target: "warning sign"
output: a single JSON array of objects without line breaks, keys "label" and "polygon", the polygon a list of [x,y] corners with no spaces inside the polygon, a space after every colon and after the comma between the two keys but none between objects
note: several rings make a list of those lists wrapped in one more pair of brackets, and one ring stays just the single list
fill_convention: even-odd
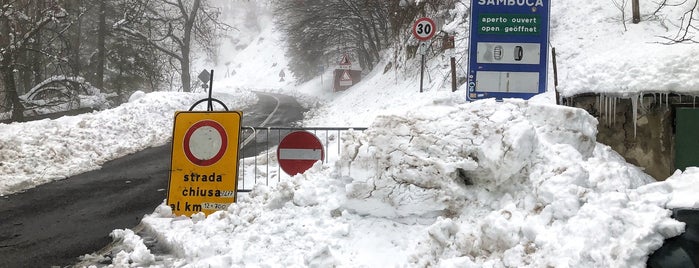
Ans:
[{"label": "warning sign", "polygon": [[352,64],[351,63],[349,59],[349,58],[348,54],[344,53],[339,63],[339,68],[342,69],[347,69],[347,70],[351,69]]},{"label": "warning sign", "polygon": [[351,86],[353,83],[352,78],[350,74],[349,70],[344,70],[341,76],[340,75],[339,84],[341,86]]},{"label": "warning sign", "polygon": [[173,131],[171,168],[167,199],[167,204],[171,207],[174,214],[189,216],[202,211],[207,215],[215,211],[225,209],[236,200],[240,124],[242,117],[242,112],[234,111],[232,112],[176,112]]}]

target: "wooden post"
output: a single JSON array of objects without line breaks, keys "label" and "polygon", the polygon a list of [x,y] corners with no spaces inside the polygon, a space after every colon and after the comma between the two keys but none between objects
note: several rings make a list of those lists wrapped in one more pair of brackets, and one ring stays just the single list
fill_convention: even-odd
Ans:
[{"label": "wooden post", "polygon": [[451,56],[453,57],[450,57],[451,72],[452,84],[452,92],[454,92],[457,90],[456,71],[456,64],[455,57]]},{"label": "wooden post", "polygon": [[632,0],[632,10],[633,16],[632,21],[635,25],[636,24],[640,22],[640,13],[639,0]]}]

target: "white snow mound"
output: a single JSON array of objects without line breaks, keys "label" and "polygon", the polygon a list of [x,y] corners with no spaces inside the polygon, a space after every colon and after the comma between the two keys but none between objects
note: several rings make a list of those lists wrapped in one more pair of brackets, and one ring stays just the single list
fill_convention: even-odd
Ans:
[{"label": "white snow mound", "polygon": [[[314,266],[365,267],[379,264],[383,267],[643,267],[648,255],[661,246],[664,239],[682,233],[685,225],[670,218],[667,208],[674,187],[665,182],[651,183],[653,179],[634,166],[628,164],[610,148],[595,142],[597,120],[581,109],[513,100],[502,102],[486,100],[462,105],[429,107],[429,115],[418,110],[399,115],[381,116],[365,132],[348,132],[343,135],[344,145],[340,159],[335,163],[316,165],[303,175],[298,175],[274,187],[258,186],[226,211],[214,213],[208,217],[174,218],[168,213],[155,213],[145,218],[143,222],[169,245],[177,258],[194,266]],[[398,238],[390,235],[398,230],[406,235]]]}]

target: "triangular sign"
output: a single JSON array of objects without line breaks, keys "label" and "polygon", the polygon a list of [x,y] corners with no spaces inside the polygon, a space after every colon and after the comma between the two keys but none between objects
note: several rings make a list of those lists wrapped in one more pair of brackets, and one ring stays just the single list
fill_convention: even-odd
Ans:
[{"label": "triangular sign", "polygon": [[348,70],[344,70],[340,78],[340,81],[352,81],[352,79]]},{"label": "triangular sign", "polygon": [[343,54],[343,56],[339,64],[342,65],[351,65],[351,61],[350,63],[349,58],[347,54]]}]

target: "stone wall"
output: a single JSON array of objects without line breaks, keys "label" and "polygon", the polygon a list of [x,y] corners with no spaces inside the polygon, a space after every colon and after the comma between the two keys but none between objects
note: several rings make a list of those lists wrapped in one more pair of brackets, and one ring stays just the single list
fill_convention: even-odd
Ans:
[{"label": "stone wall", "polygon": [[[621,154],[628,162],[643,168],[646,172],[657,180],[664,180],[674,172],[674,132],[672,107],[674,104],[692,102],[696,98],[676,95],[645,94],[640,98],[637,96],[629,97],[612,97],[612,96],[588,95],[566,98],[565,104],[585,109],[599,120],[597,140],[599,142],[608,145]],[[636,109],[636,126],[634,127],[634,105],[633,105],[633,98],[637,98]]]}]

